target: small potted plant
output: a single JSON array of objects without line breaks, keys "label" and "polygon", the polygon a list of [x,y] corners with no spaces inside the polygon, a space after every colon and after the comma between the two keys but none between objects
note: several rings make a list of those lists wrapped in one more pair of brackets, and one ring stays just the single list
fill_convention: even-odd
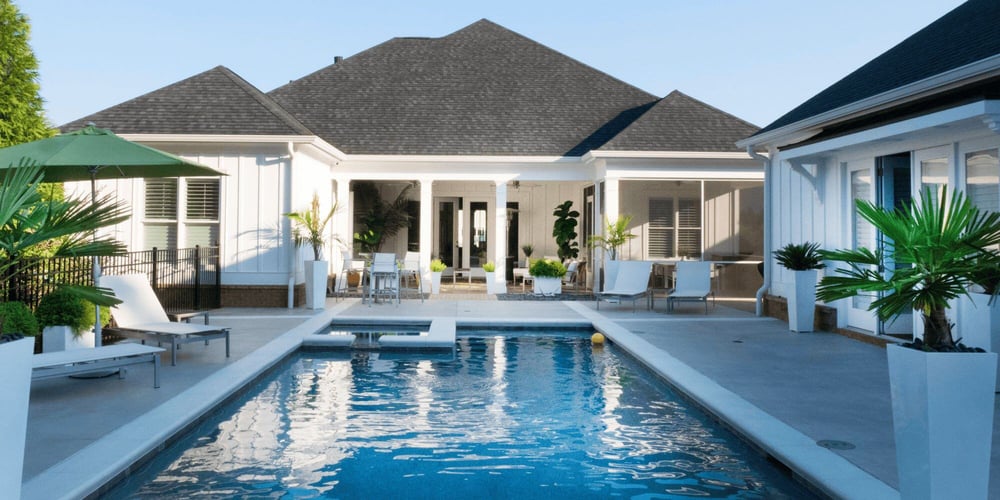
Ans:
[{"label": "small potted plant", "polygon": [[430,264],[431,272],[431,290],[432,294],[439,294],[440,290],[442,274],[447,267],[440,259],[433,259]]},{"label": "small potted plant", "polygon": [[486,284],[487,294],[496,294],[499,287],[495,281],[496,279],[496,272],[495,274],[496,267],[494,261],[488,261],[482,266],[486,276]]},{"label": "small potted plant", "polygon": [[808,332],[813,331],[814,325],[816,298],[817,270],[822,269],[824,266],[818,243],[805,242],[801,244],[790,243],[774,252],[774,257],[779,264],[792,272],[793,278],[793,287],[792,292],[788,294],[787,303],[789,326],[790,330],[798,332]]},{"label": "small potted plant", "polygon": [[525,244],[520,247],[525,256],[525,267],[530,267],[530,258],[533,253],[534,249],[533,245],[529,243],[530,244]]},{"label": "small potted plant", "polygon": [[[929,189],[923,192],[918,202],[896,210],[885,209],[865,200],[857,201],[857,213],[892,243],[877,249],[860,248],[821,252],[826,259],[847,264],[834,275],[825,276],[818,287],[818,297],[827,302],[867,293],[882,294],[868,306],[883,321],[890,321],[898,315],[919,312],[924,324],[923,338],[904,345],[889,344],[887,351],[901,498],[988,498],[997,365],[997,354],[955,343],[947,311],[955,299],[966,294],[981,272],[981,262],[995,258],[991,249],[1000,245],[1000,213],[982,212],[959,192],[938,197]],[[876,271],[887,260],[896,264],[892,274]]]},{"label": "small potted plant", "polygon": [[567,271],[566,267],[561,263],[557,261],[548,259],[540,259],[532,263],[529,271],[534,281],[534,293],[548,296],[561,294],[562,279],[565,275]]},{"label": "small potted plant", "polygon": [[631,215],[622,214],[613,222],[606,220],[605,234],[591,236],[587,243],[592,248],[600,248],[604,250],[605,260],[603,264],[605,290],[614,283],[617,274],[618,264],[618,252],[623,245],[637,236],[630,232],[629,227],[632,219]]},{"label": "small potted plant", "polygon": [[338,208],[336,202],[326,214],[321,213],[319,196],[314,194],[309,209],[283,214],[293,222],[292,240],[296,247],[308,245],[312,247],[314,259],[310,261],[305,261],[306,307],[310,309],[322,309],[325,305],[329,262],[322,258],[323,248],[326,242],[326,228]]},{"label": "small potted plant", "polygon": [[37,335],[39,331],[38,322],[28,306],[21,302],[14,301],[0,303],[0,333],[5,334],[14,334],[28,337],[32,337]]},{"label": "small potted plant", "polygon": [[[95,346],[94,332],[95,320],[94,316],[95,306],[66,289],[58,289],[42,297],[35,313],[39,325],[42,329],[42,352],[51,352],[71,349],[90,348]],[[102,325],[109,321],[109,312],[108,308],[101,308]]]}]

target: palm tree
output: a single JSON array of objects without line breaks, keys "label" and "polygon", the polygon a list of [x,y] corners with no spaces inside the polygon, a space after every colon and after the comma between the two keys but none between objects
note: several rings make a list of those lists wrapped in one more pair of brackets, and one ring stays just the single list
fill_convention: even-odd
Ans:
[{"label": "palm tree", "polygon": [[[861,248],[852,250],[821,251],[825,259],[847,263],[850,267],[837,270],[837,275],[824,277],[817,289],[817,297],[826,302],[854,296],[860,293],[884,293],[869,306],[883,322],[912,309],[920,311],[924,322],[924,344],[935,349],[952,349],[954,341],[946,315],[950,300],[968,294],[968,287],[982,278],[984,266],[995,271],[999,260],[995,250],[1000,243],[1000,214],[981,211],[960,193],[953,193],[950,202],[943,192],[939,202],[929,189],[922,194],[919,202],[894,210],[888,210],[862,200],[857,201],[858,214],[870,223],[883,235],[884,249]],[[878,269],[887,258],[896,263],[897,269],[883,275]]]},{"label": "palm tree", "polygon": [[371,182],[360,182],[355,187],[355,198],[361,202],[370,204],[368,209],[363,212],[360,218],[360,225],[364,231],[355,232],[354,240],[362,246],[362,251],[379,252],[385,241],[395,236],[401,229],[411,227],[411,218],[407,209],[409,202],[409,192],[413,185],[407,183],[392,202],[388,202],[383,199],[380,192],[375,184]]},{"label": "palm tree", "polygon": [[312,247],[314,254],[314,260],[318,261],[322,260],[322,251],[326,241],[325,229],[333,216],[339,209],[339,203],[334,203],[329,212],[324,215],[320,211],[320,201],[318,195],[314,194],[309,208],[299,212],[293,212],[284,214],[293,222],[294,226],[292,235],[295,246],[299,247],[308,244]]},{"label": "palm tree", "polygon": [[[0,276],[10,277],[23,268],[31,251],[43,245],[54,245],[52,257],[81,256],[106,256],[124,252],[125,248],[123,244],[111,238],[94,236],[97,230],[128,220],[128,211],[107,196],[92,203],[79,197],[61,200],[43,200],[37,190],[44,177],[40,167],[29,166],[7,169],[0,183]],[[103,292],[91,286],[63,285],[78,296],[99,305],[113,305],[119,302],[111,294]]]},{"label": "palm tree", "polygon": [[607,225],[604,235],[594,235],[589,238],[588,243],[591,248],[599,247],[609,252],[611,260],[616,260],[619,248],[637,235],[630,233],[629,226],[633,216],[624,214],[619,216],[615,222],[606,221]]}]

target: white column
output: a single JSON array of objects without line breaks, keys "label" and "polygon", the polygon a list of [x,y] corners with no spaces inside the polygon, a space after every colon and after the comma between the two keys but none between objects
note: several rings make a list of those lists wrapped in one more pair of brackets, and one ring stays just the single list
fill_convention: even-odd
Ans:
[{"label": "white column", "polygon": [[433,179],[419,179],[420,187],[420,223],[419,246],[419,266],[422,272],[420,280],[421,288],[422,292],[430,292],[430,282],[431,278],[430,269],[431,254],[433,247]]},{"label": "white column", "polygon": [[505,289],[506,279],[506,272],[505,268],[506,264],[507,236],[507,185],[505,179],[501,180],[498,179],[495,183],[495,205],[494,244],[495,280],[496,290],[501,290]]},{"label": "white column", "polygon": [[[620,207],[619,206],[619,191],[620,179],[616,178],[607,178],[605,181],[605,215],[607,221],[614,221],[618,220]],[[606,221],[601,221],[602,228]]]},{"label": "white column", "polygon": [[353,230],[352,226],[353,216],[353,208],[350,197],[350,178],[336,178],[335,201],[338,207],[332,218],[332,231],[340,240],[341,245],[333,245],[339,250],[334,252],[332,259],[332,269],[336,271],[337,279],[336,287],[338,291],[346,288],[346,276],[343,272],[344,264],[341,250],[351,251],[353,246]]}]

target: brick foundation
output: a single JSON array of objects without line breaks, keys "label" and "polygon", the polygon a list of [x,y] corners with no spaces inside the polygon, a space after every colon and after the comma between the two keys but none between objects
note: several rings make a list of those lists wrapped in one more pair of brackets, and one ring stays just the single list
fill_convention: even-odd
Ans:
[{"label": "brick foundation", "polygon": [[[240,286],[234,285],[222,285],[221,290],[221,297],[222,307],[287,307],[287,286],[271,286],[249,285]],[[305,305],[305,284],[297,284],[294,289],[294,297],[293,301],[295,308]]]},{"label": "brick foundation", "polygon": [[[814,330],[834,332],[837,331],[837,313],[836,309],[817,303],[815,313],[814,326]],[[788,322],[788,311],[786,298],[772,295],[765,295],[763,305],[764,315]]]}]

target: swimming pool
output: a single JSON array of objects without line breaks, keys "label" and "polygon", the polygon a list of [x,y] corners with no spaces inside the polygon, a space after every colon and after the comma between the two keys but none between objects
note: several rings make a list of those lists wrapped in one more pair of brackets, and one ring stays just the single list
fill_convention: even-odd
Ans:
[{"label": "swimming pool", "polygon": [[593,348],[585,335],[534,335],[519,333],[462,336],[453,360],[426,360],[419,355],[365,351],[337,353],[301,352],[239,400],[224,407],[107,495],[111,498],[217,497],[370,498],[612,498],[811,498],[811,494],[725,430],[691,408],[656,377],[613,347]]}]

